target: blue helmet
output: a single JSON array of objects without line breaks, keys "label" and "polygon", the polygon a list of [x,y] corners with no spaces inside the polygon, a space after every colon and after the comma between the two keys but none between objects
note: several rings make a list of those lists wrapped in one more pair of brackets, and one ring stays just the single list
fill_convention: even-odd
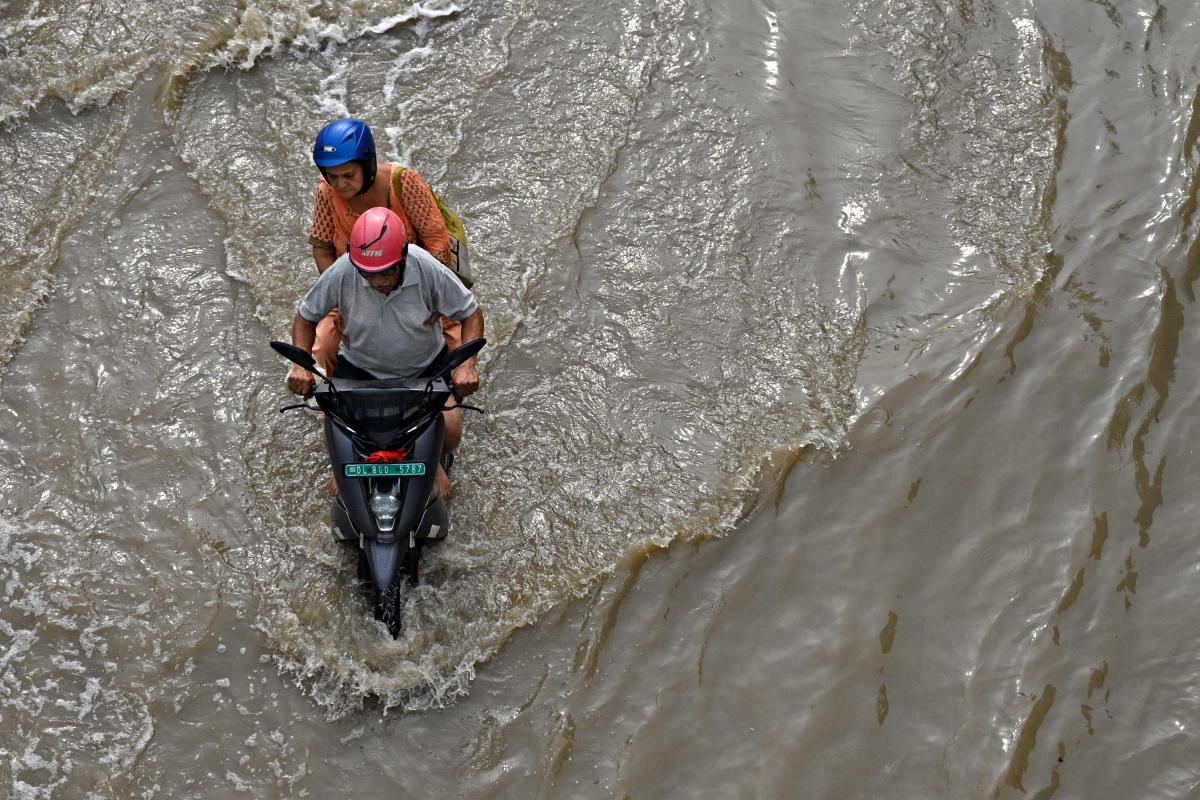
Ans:
[{"label": "blue helmet", "polygon": [[364,174],[363,187],[359,194],[366,194],[374,182],[377,169],[376,151],[372,134],[369,127],[362,121],[355,119],[339,119],[328,124],[318,133],[313,149],[313,160],[324,176],[326,168],[354,161],[361,163]]}]

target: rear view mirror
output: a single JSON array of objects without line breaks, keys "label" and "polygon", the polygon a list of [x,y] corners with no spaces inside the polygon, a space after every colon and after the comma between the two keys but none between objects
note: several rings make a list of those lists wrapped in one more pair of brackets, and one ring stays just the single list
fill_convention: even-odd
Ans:
[{"label": "rear view mirror", "polygon": [[462,344],[448,355],[447,366],[447,370],[453,370],[478,353],[486,344],[486,339],[481,337]]},{"label": "rear view mirror", "polygon": [[314,357],[309,353],[294,345],[280,341],[271,341],[270,346],[277,352],[289,360],[323,378],[325,377],[317,367]]}]

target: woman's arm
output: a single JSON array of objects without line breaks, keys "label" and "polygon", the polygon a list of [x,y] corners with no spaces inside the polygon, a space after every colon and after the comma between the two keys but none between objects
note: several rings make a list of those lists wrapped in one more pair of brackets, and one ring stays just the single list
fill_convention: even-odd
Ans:
[{"label": "woman's arm", "polygon": [[312,248],[312,252],[319,274],[324,272],[336,260],[335,251],[332,245],[320,245],[314,244]]},{"label": "woman's arm", "polygon": [[400,176],[400,200],[406,215],[416,231],[419,244],[447,267],[452,263],[449,236],[444,220],[428,185],[418,173],[411,169],[405,169]]}]

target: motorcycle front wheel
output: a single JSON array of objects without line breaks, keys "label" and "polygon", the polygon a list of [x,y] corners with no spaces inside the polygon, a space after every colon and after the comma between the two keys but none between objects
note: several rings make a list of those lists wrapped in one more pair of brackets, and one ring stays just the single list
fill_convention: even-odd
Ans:
[{"label": "motorcycle front wheel", "polygon": [[406,553],[397,574],[398,580],[381,593],[371,575],[370,565],[364,551],[360,550],[358,557],[358,579],[360,587],[373,608],[374,619],[385,623],[389,633],[393,639],[399,638],[402,628],[402,608],[405,589],[408,585],[415,585],[419,578],[419,547]]}]

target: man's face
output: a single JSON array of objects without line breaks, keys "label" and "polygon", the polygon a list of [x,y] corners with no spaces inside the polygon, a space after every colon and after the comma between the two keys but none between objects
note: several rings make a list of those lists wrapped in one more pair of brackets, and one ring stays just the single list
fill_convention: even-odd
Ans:
[{"label": "man's face", "polygon": [[332,187],[338,195],[347,200],[355,196],[362,190],[364,177],[361,165],[356,162],[350,162],[343,164],[326,168],[324,172],[326,180]]},{"label": "man's face", "polygon": [[371,272],[359,269],[359,273],[369,284],[371,288],[386,295],[396,288],[400,278],[399,264],[395,264],[388,268],[380,271]]}]

